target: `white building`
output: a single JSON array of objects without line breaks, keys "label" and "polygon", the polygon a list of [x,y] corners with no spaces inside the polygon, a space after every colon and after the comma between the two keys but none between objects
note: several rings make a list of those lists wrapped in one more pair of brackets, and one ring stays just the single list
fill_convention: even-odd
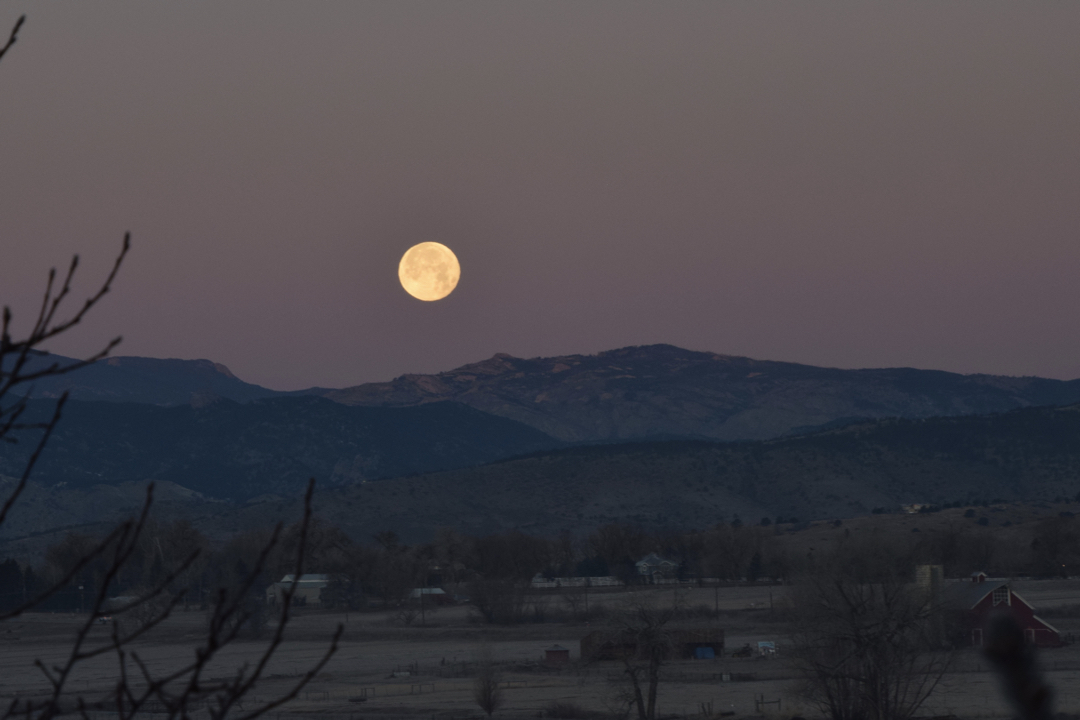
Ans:
[{"label": "white building", "polygon": [[[293,603],[316,606],[320,603],[322,590],[330,585],[330,576],[326,574],[303,574],[296,583],[293,592]],[[275,605],[282,601],[285,594],[293,584],[295,575],[289,573],[279,582],[275,582],[267,588],[267,604]]]}]

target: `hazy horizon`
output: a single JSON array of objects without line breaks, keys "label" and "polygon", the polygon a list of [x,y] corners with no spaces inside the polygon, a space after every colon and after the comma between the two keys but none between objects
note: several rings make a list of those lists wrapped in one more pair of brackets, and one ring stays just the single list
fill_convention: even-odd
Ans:
[{"label": "hazy horizon", "polygon": [[[0,8],[3,33],[23,11],[29,16],[17,43],[0,64],[3,249],[0,285],[21,326],[34,314],[48,269],[79,252],[84,265],[76,303],[102,275],[129,229],[134,249],[112,293],[86,324],[53,348],[64,355],[86,354],[118,333],[126,337],[116,355],[211,359],[247,381],[277,389],[348,386],[409,373],[439,372],[505,352],[518,357],[552,356],[658,343],[731,355],[836,367],[902,367],[1075,379],[1080,373],[1080,44],[1075,41],[1080,5],[1025,7],[1001,2],[872,6],[838,2],[812,5],[589,3],[233,3],[42,5],[22,1]],[[428,240],[446,243],[461,259],[461,284],[446,300],[422,304],[397,284],[396,263],[409,245]]]}]

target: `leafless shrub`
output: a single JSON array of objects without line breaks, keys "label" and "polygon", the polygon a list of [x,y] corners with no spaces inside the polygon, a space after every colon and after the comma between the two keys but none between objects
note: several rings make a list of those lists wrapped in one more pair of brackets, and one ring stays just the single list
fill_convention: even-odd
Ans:
[{"label": "leafless shrub", "polygon": [[606,641],[623,664],[623,682],[613,686],[606,703],[616,717],[624,717],[636,708],[638,720],[653,720],[657,717],[656,710],[662,665],[672,656],[673,638],[667,625],[681,613],[677,595],[673,600],[668,597],[659,598],[650,593],[638,595],[629,601],[625,607],[610,614]]},{"label": "leafless shrub", "polygon": [[390,620],[391,624],[395,625],[410,626],[420,617],[421,613],[420,607],[411,603],[402,606],[391,615]]},{"label": "leafless shrub", "polygon": [[500,677],[490,653],[485,650],[478,661],[477,673],[473,686],[473,698],[482,711],[490,717],[503,705],[504,698],[500,684]]},{"label": "leafless shrub", "polygon": [[952,651],[945,647],[940,622],[940,610],[931,594],[914,587],[896,569],[898,561],[879,548],[859,548],[858,557],[842,552],[813,568],[793,589],[792,653],[803,676],[802,694],[807,701],[834,720],[905,720],[914,717],[941,680],[950,663]]},{"label": "leafless shrub", "polygon": [[570,619],[577,620],[581,615],[586,605],[588,588],[584,587],[566,587],[561,590],[560,597],[563,602],[569,611]]}]

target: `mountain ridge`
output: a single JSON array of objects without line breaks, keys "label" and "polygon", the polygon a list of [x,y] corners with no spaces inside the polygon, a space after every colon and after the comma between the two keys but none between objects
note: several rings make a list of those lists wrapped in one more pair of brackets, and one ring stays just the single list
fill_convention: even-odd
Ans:
[{"label": "mountain ridge", "polygon": [[[768,439],[876,418],[982,414],[1040,405],[1063,405],[1080,401],[1080,380],[1065,381],[1028,376],[967,375],[915,368],[841,369],[694,351],[663,344],[621,348],[590,355],[569,355],[523,359],[503,353],[436,374],[404,374],[388,382],[368,383],[341,389],[312,388],[288,393],[240,381],[226,366],[207,360],[158,359],[121,356],[107,359],[65,375],[44,378],[32,386],[31,398],[49,398],[68,391],[73,399],[145,403],[165,406],[200,405],[221,398],[243,403],[273,397],[321,396],[343,404],[373,407],[407,407],[450,400],[530,426],[564,442],[589,443],[668,437],[697,437],[728,441]],[[78,362],[58,355],[32,359],[38,365]]]},{"label": "mountain ridge", "polygon": [[1080,380],[1064,381],[1033,377],[971,375],[907,368],[846,370],[685,350],[668,344],[621,348],[594,354],[521,359],[500,352],[491,358],[432,375],[408,374],[383,383],[368,383],[323,394],[332,400],[353,405],[403,407],[444,400],[462,402],[492,414],[517,420],[566,442],[594,442],[655,436],[704,437],[720,440],[760,440],[827,426],[840,420],[982,414],[1040,405],[1064,405],[1080,401]]},{"label": "mountain ridge", "polygon": [[[124,402],[167,406],[182,405],[217,397],[243,402],[264,398],[301,394],[320,394],[327,390],[321,388],[285,393],[242,381],[224,364],[205,359],[186,360],[173,358],[152,358],[133,356],[112,356],[73,371],[40,378],[27,388],[30,397],[36,399],[57,398],[66,391],[72,400],[91,401]],[[30,357],[25,372],[33,372],[55,364],[62,368],[78,365],[79,360],[53,354],[43,354]]]}]

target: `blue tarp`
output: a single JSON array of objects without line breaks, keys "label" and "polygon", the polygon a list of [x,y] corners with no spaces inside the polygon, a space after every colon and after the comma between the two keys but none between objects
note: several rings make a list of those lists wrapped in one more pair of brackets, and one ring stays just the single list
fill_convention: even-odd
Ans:
[{"label": "blue tarp", "polygon": [[714,649],[711,647],[699,647],[695,648],[694,655],[695,659],[715,659]]}]

